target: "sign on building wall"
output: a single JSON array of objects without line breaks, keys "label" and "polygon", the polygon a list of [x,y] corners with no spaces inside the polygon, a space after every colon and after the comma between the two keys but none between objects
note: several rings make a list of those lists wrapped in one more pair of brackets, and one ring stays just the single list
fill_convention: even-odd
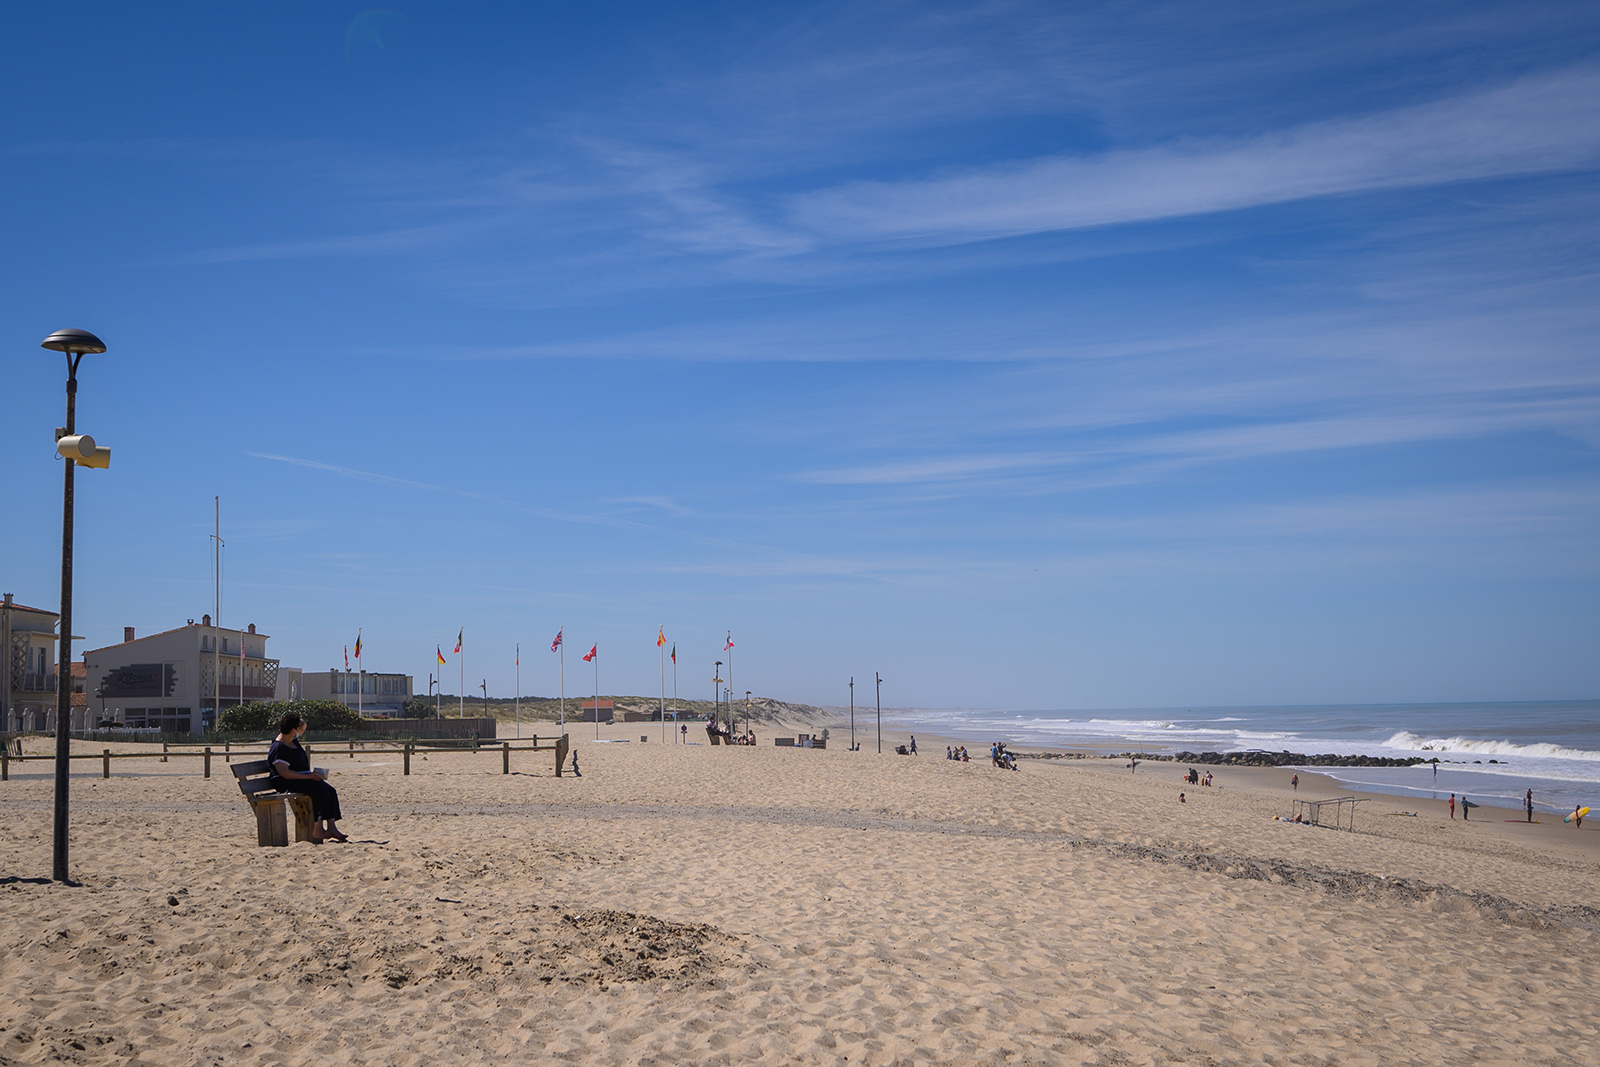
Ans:
[{"label": "sign on building wall", "polygon": [[107,673],[102,683],[102,695],[107,698],[150,697],[168,697],[174,694],[176,672],[172,664],[133,664],[115,668]]}]

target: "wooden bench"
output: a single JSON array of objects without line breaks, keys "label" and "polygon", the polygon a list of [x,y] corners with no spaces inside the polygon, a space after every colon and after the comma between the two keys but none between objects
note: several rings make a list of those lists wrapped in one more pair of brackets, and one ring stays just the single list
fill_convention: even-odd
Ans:
[{"label": "wooden bench", "polygon": [[312,832],[314,814],[311,798],[304,794],[279,792],[269,779],[269,764],[264,760],[229,765],[242,793],[257,818],[258,846],[288,846],[288,813],[293,812],[294,841],[315,841]]}]

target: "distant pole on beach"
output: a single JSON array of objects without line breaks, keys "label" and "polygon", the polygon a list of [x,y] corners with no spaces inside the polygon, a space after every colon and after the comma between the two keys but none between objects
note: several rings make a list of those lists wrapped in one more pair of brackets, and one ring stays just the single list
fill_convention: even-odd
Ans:
[{"label": "distant pole on beach", "polygon": [[484,717],[490,717],[489,714],[487,702],[487,694],[486,679],[483,679],[480,687],[483,693],[484,707]]},{"label": "distant pole on beach", "polygon": [[732,649],[734,645],[731,639],[731,632],[729,630],[725,647],[725,651],[729,656],[728,664],[729,668],[727,716],[727,722],[728,736],[732,735],[732,706],[731,699],[733,688],[734,677],[732,663]]},{"label": "distant pole on beach", "polygon": [[855,730],[855,712],[853,696],[853,688],[854,684],[852,675],[849,682],[850,696],[851,745],[851,751],[856,751]]},{"label": "distant pole on beach", "polygon": [[751,691],[746,691],[746,710],[744,728],[745,726],[745,732],[748,736],[749,730],[749,725],[750,703]]},{"label": "distant pole on beach", "polygon": [[877,698],[876,696],[877,710],[877,750],[880,755],[882,751],[881,720],[881,687],[882,677],[875,672],[876,686]]},{"label": "distant pole on beach", "polygon": [[564,626],[558,629],[556,643],[559,654],[560,680],[560,726],[562,734],[565,735],[564,677],[564,643],[563,638]]},{"label": "distant pole on beach", "polygon": [[458,635],[457,653],[460,670],[460,684],[458,699],[458,719],[464,718],[464,627]]},{"label": "distant pole on beach", "polygon": [[662,741],[666,736],[665,730],[666,724],[664,692],[665,641],[663,628],[658,629],[658,652],[660,656],[661,669],[660,682],[660,717],[662,725]]},{"label": "distant pole on beach", "polygon": [[515,661],[515,692],[514,697],[517,737],[520,737],[520,643],[516,646]]},{"label": "distant pole on beach", "polygon": [[593,708],[595,725],[596,739],[599,740],[599,715],[598,692],[598,661],[597,644],[591,654],[594,664],[594,703]]},{"label": "distant pole on beach", "polygon": [[[676,725],[676,716],[679,712],[678,677],[678,671],[674,643],[672,655],[672,660],[674,664],[674,722]],[[673,735],[675,743],[679,740],[679,731],[675,729]]]},{"label": "distant pole on beach", "polygon": [[723,661],[715,661],[714,670],[714,676],[713,713],[711,717],[714,724],[720,718],[721,706],[721,686],[720,669]]}]

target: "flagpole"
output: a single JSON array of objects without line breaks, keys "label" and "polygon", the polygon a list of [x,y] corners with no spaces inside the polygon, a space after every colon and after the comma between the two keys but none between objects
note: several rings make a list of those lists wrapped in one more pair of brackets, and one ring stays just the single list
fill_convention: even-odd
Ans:
[{"label": "flagpole", "polygon": [[516,656],[515,660],[516,670],[516,690],[515,699],[517,732],[517,737],[520,738],[520,643],[516,647]]},{"label": "flagpole", "polygon": [[728,664],[729,668],[728,691],[729,695],[727,720],[729,737],[732,733],[732,693],[734,689],[734,675],[732,663],[732,652],[731,631],[729,631],[727,639],[727,652],[729,656]]},{"label": "flagpole", "polygon": [[358,695],[358,718],[362,716],[363,706],[362,698],[364,675],[364,670],[362,662],[362,628],[358,628],[358,638],[356,651],[357,671],[358,677],[357,681]]},{"label": "flagpole", "polygon": [[458,719],[464,718],[464,627],[458,642],[461,650],[458,655],[460,671],[460,689],[458,695]]},{"label": "flagpole", "polygon": [[[560,726],[563,736],[565,736],[564,680],[564,639],[558,645],[560,668]],[[564,637],[564,626],[558,630],[558,637]]]},{"label": "flagpole", "polygon": [[[678,712],[679,708],[678,683],[678,671],[674,645],[674,652],[673,656],[674,668],[674,693],[675,717]],[[676,729],[676,718],[674,721],[675,728],[673,734],[676,743],[679,739],[680,731]]]},{"label": "flagpole", "polygon": [[597,645],[594,654],[595,697],[594,698],[594,718],[596,729],[596,739],[599,740],[598,696],[598,656]]},{"label": "flagpole", "polygon": [[[665,740],[665,727],[664,684],[665,640],[658,641],[658,653],[660,657],[661,669],[661,693],[660,712],[662,727],[662,739]],[[664,629],[658,630],[658,634],[664,633]]]}]

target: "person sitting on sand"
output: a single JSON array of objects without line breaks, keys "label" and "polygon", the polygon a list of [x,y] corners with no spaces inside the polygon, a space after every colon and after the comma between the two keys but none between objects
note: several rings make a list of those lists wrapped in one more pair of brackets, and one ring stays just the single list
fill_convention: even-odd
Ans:
[{"label": "person sitting on sand", "polygon": [[309,756],[299,742],[309,726],[304,719],[292,712],[281,719],[278,737],[271,743],[267,759],[271,784],[280,791],[305,794],[311,798],[313,810],[312,840],[319,842],[328,840],[345,841],[349,838],[337,828],[337,820],[342,818],[336,789],[327,783],[325,779],[312,771]]},{"label": "person sitting on sand", "polygon": [[1181,791],[1178,798],[1180,803],[1186,803],[1186,795]]},{"label": "person sitting on sand", "polygon": [[961,746],[959,753],[959,759],[963,762],[969,762],[970,758],[966,749],[965,746]]}]

